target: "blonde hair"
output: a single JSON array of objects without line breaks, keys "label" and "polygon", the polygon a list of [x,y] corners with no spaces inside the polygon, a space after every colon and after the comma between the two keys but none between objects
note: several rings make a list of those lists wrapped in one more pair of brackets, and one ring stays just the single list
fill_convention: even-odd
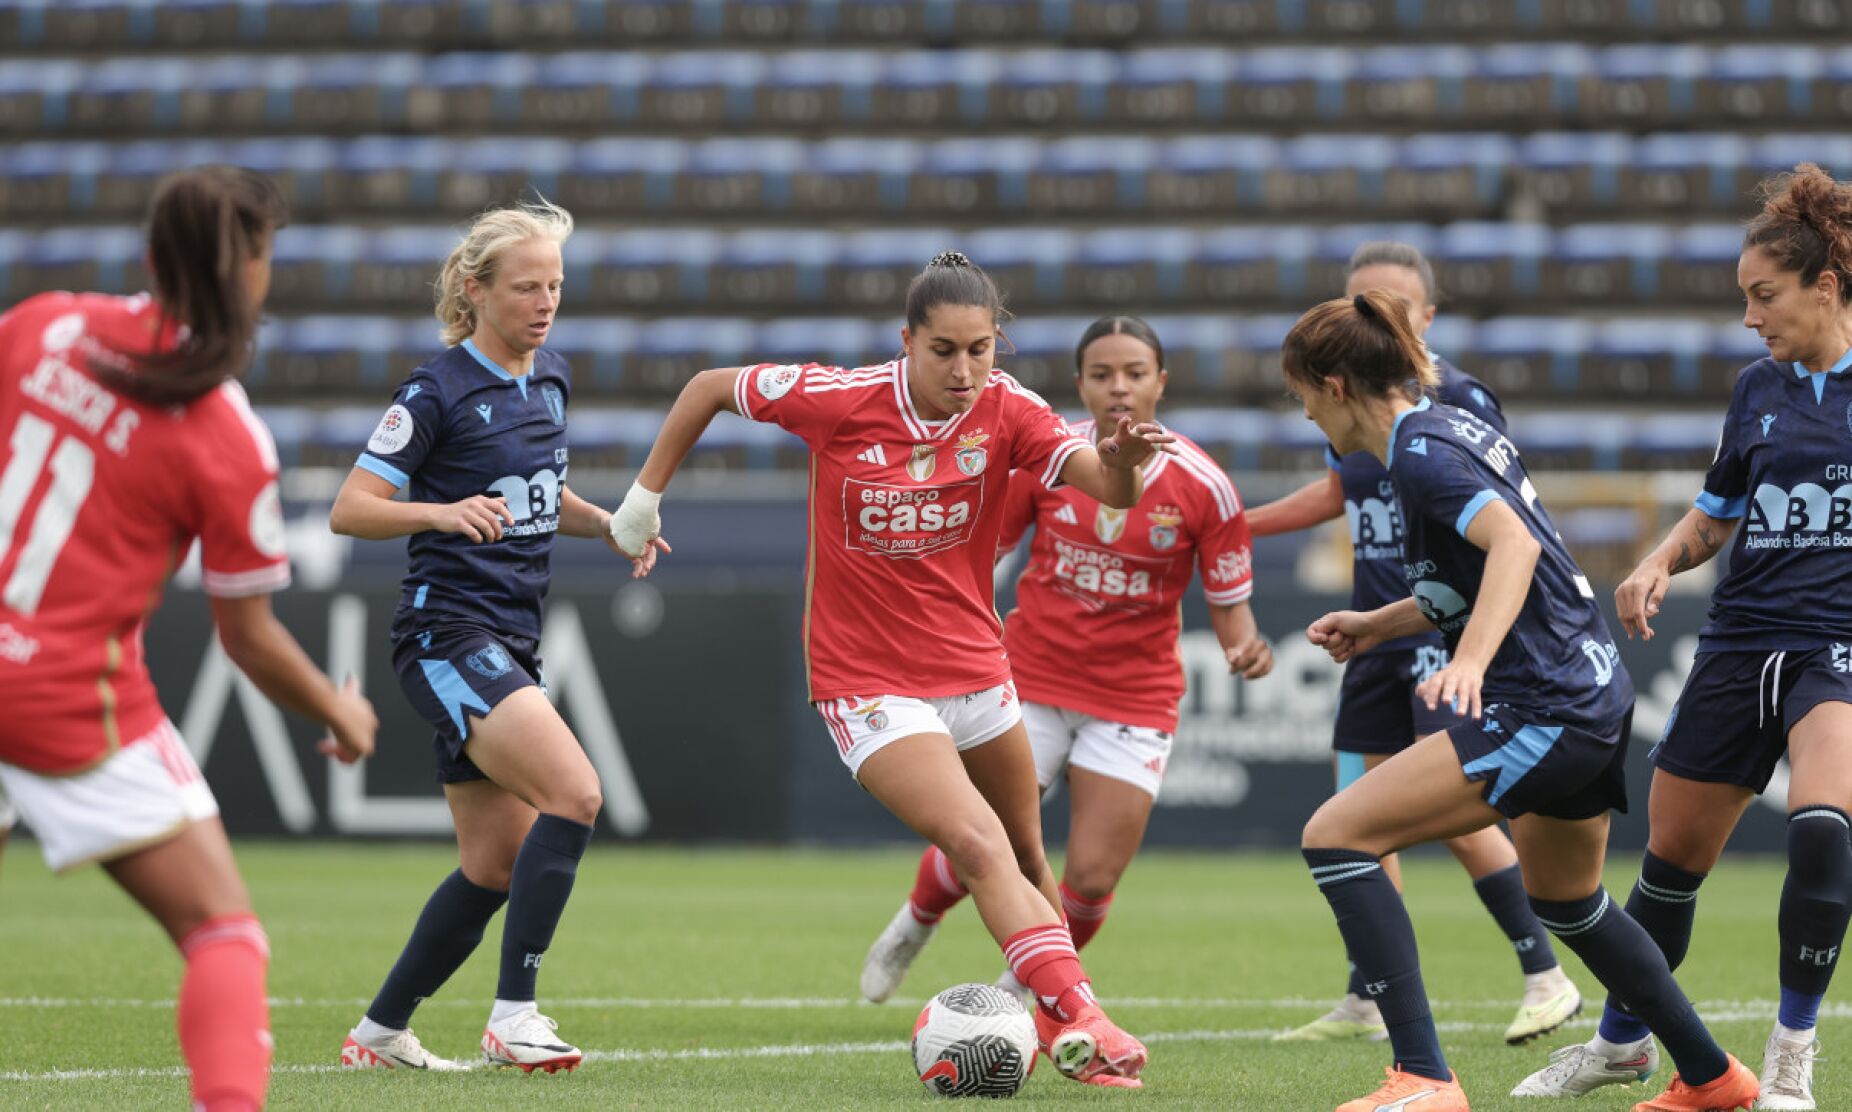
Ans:
[{"label": "blonde hair", "polygon": [[477,216],[461,243],[447,257],[435,286],[436,312],[445,346],[456,346],[473,334],[477,324],[476,309],[468,297],[464,280],[472,277],[485,286],[494,282],[500,259],[507,250],[527,240],[542,239],[563,245],[572,233],[575,224],[570,212],[539,197],[536,202],[489,210]]}]

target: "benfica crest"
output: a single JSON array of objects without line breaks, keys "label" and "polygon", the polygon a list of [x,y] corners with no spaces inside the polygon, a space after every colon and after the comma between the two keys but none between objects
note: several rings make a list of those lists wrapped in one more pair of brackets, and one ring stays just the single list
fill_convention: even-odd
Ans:
[{"label": "benfica crest", "polygon": [[1153,511],[1147,515],[1149,526],[1149,542],[1153,548],[1161,551],[1171,549],[1177,542],[1182,518],[1180,514]]},{"label": "benfica crest", "polygon": [[936,469],[936,446],[929,444],[916,444],[905,467],[907,474],[917,482],[928,482]]},{"label": "benfica crest", "polygon": [[1094,525],[1095,534],[1102,542],[1110,544],[1118,540],[1123,535],[1128,511],[1124,509],[1117,509],[1102,505],[1097,510]]},{"label": "benfica crest", "polygon": [[959,470],[968,476],[977,476],[983,472],[987,464],[987,451],[979,446],[990,437],[982,432],[975,432],[960,437],[954,459]]}]

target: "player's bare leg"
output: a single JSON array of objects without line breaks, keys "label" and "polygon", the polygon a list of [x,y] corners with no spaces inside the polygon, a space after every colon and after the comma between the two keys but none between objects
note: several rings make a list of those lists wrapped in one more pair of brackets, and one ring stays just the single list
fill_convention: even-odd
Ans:
[{"label": "player's bare leg", "polygon": [[1084,1080],[1105,1073],[1133,1081],[1145,1063],[1145,1048],[1110,1022],[1097,1005],[1068,933],[1045,894],[1024,875],[1004,824],[972,782],[948,734],[918,734],[891,743],[868,757],[859,770],[858,781],[897,817],[944,852],[973,896],[980,917],[1003,949],[1015,975],[1036,994],[1038,1028],[1053,1061],[1064,1074]]},{"label": "player's bare leg", "polygon": [[180,949],[186,961],[176,1017],[182,1049],[191,1073],[195,1106],[210,1112],[252,1112],[262,1106],[274,1047],[268,1024],[266,985],[268,945],[236,866],[222,823],[216,817],[190,824],[172,838],[104,864],[109,875],[159,922]]},{"label": "player's bare leg", "polygon": [[1145,789],[1119,779],[1070,765],[1066,773],[1071,813],[1070,831],[1060,891],[1077,948],[1084,948],[1102,926],[1118,884],[1140,848],[1155,800]]},{"label": "player's bare leg", "polygon": [[1046,857],[1041,818],[1041,794],[1026,726],[1020,721],[998,737],[958,753],[971,781],[1003,824],[1020,871],[1048,900],[1050,908],[1060,915],[1062,902]]}]

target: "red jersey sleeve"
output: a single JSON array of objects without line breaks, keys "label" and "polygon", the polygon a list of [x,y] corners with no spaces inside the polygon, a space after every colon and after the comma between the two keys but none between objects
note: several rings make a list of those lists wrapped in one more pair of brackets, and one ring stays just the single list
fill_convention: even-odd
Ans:
[{"label": "red jersey sleeve", "polygon": [[1011,473],[1005,498],[998,544],[998,557],[1016,548],[1034,521],[1036,510],[1036,494],[1039,484],[1035,475],[1017,469]]},{"label": "red jersey sleeve", "polygon": [[1237,490],[1227,475],[1213,459],[1188,442],[1178,444],[1179,452],[1172,460],[1195,478],[1196,496],[1191,510],[1198,535],[1196,554],[1206,600],[1213,605],[1231,605],[1246,601],[1253,594],[1252,538]]},{"label": "red jersey sleeve", "polygon": [[206,593],[227,599],[269,593],[289,586],[290,572],[278,486],[278,458],[269,430],[251,408],[242,387],[230,381],[188,411],[186,421],[200,424],[191,440],[200,450],[190,481],[195,489],[195,520],[201,545],[202,585]]},{"label": "red jersey sleeve", "polygon": [[1011,467],[1028,475],[1046,489],[1055,490],[1064,485],[1060,477],[1062,469],[1073,453],[1089,446],[1087,440],[1074,434],[1067,422],[1038,395],[1001,371],[993,371],[993,375],[1007,392],[1005,409],[1011,418]]},{"label": "red jersey sleeve", "polygon": [[776,424],[804,440],[814,450],[821,449],[842,417],[842,399],[853,396],[844,386],[892,373],[890,368],[847,369],[816,364],[760,364],[742,367],[734,386],[734,403],[740,414],[752,420]]}]

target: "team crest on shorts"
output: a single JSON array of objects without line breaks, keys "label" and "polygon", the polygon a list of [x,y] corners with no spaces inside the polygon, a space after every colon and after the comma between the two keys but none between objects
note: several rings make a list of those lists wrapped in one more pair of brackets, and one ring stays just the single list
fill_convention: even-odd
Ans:
[{"label": "team crest on shorts", "polygon": [[1101,505],[1097,509],[1094,524],[1095,535],[1104,543],[1110,544],[1118,540],[1123,534],[1128,510]]},{"label": "team crest on shorts", "polygon": [[554,386],[548,385],[542,387],[542,398],[553,423],[560,425],[564,425],[564,402],[562,393]]},{"label": "team crest on shorts", "polygon": [[937,446],[929,444],[916,444],[913,448],[911,455],[905,466],[906,473],[917,482],[926,482],[930,480],[936,468],[936,458]]},{"label": "team crest on shorts", "polygon": [[495,679],[507,674],[514,667],[504,647],[492,643],[468,655],[465,661],[468,667],[485,678]]},{"label": "team crest on shorts", "polygon": [[1162,551],[1171,549],[1176,545],[1179,535],[1179,528],[1183,519],[1181,513],[1176,511],[1174,507],[1162,506],[1154,508],[1147,516],[1149,524],[1149,542],[1153,548]]},{"label": "team crest on shorts", "polygon": [[851,713],[861,716],[867,729],[878,732],[887,728],[890,722],[889,717],[885,711],[881,710],[881,700],[878,699],[852,709]]},{"label": "team crest on shorts", "polygon": [[987,451],[979,446],[990,437],[980,431],[960,436],[958,449],[954,457],[956,464],[960,471],[968,476],[977,476],[983,472],[987,464]]}]

